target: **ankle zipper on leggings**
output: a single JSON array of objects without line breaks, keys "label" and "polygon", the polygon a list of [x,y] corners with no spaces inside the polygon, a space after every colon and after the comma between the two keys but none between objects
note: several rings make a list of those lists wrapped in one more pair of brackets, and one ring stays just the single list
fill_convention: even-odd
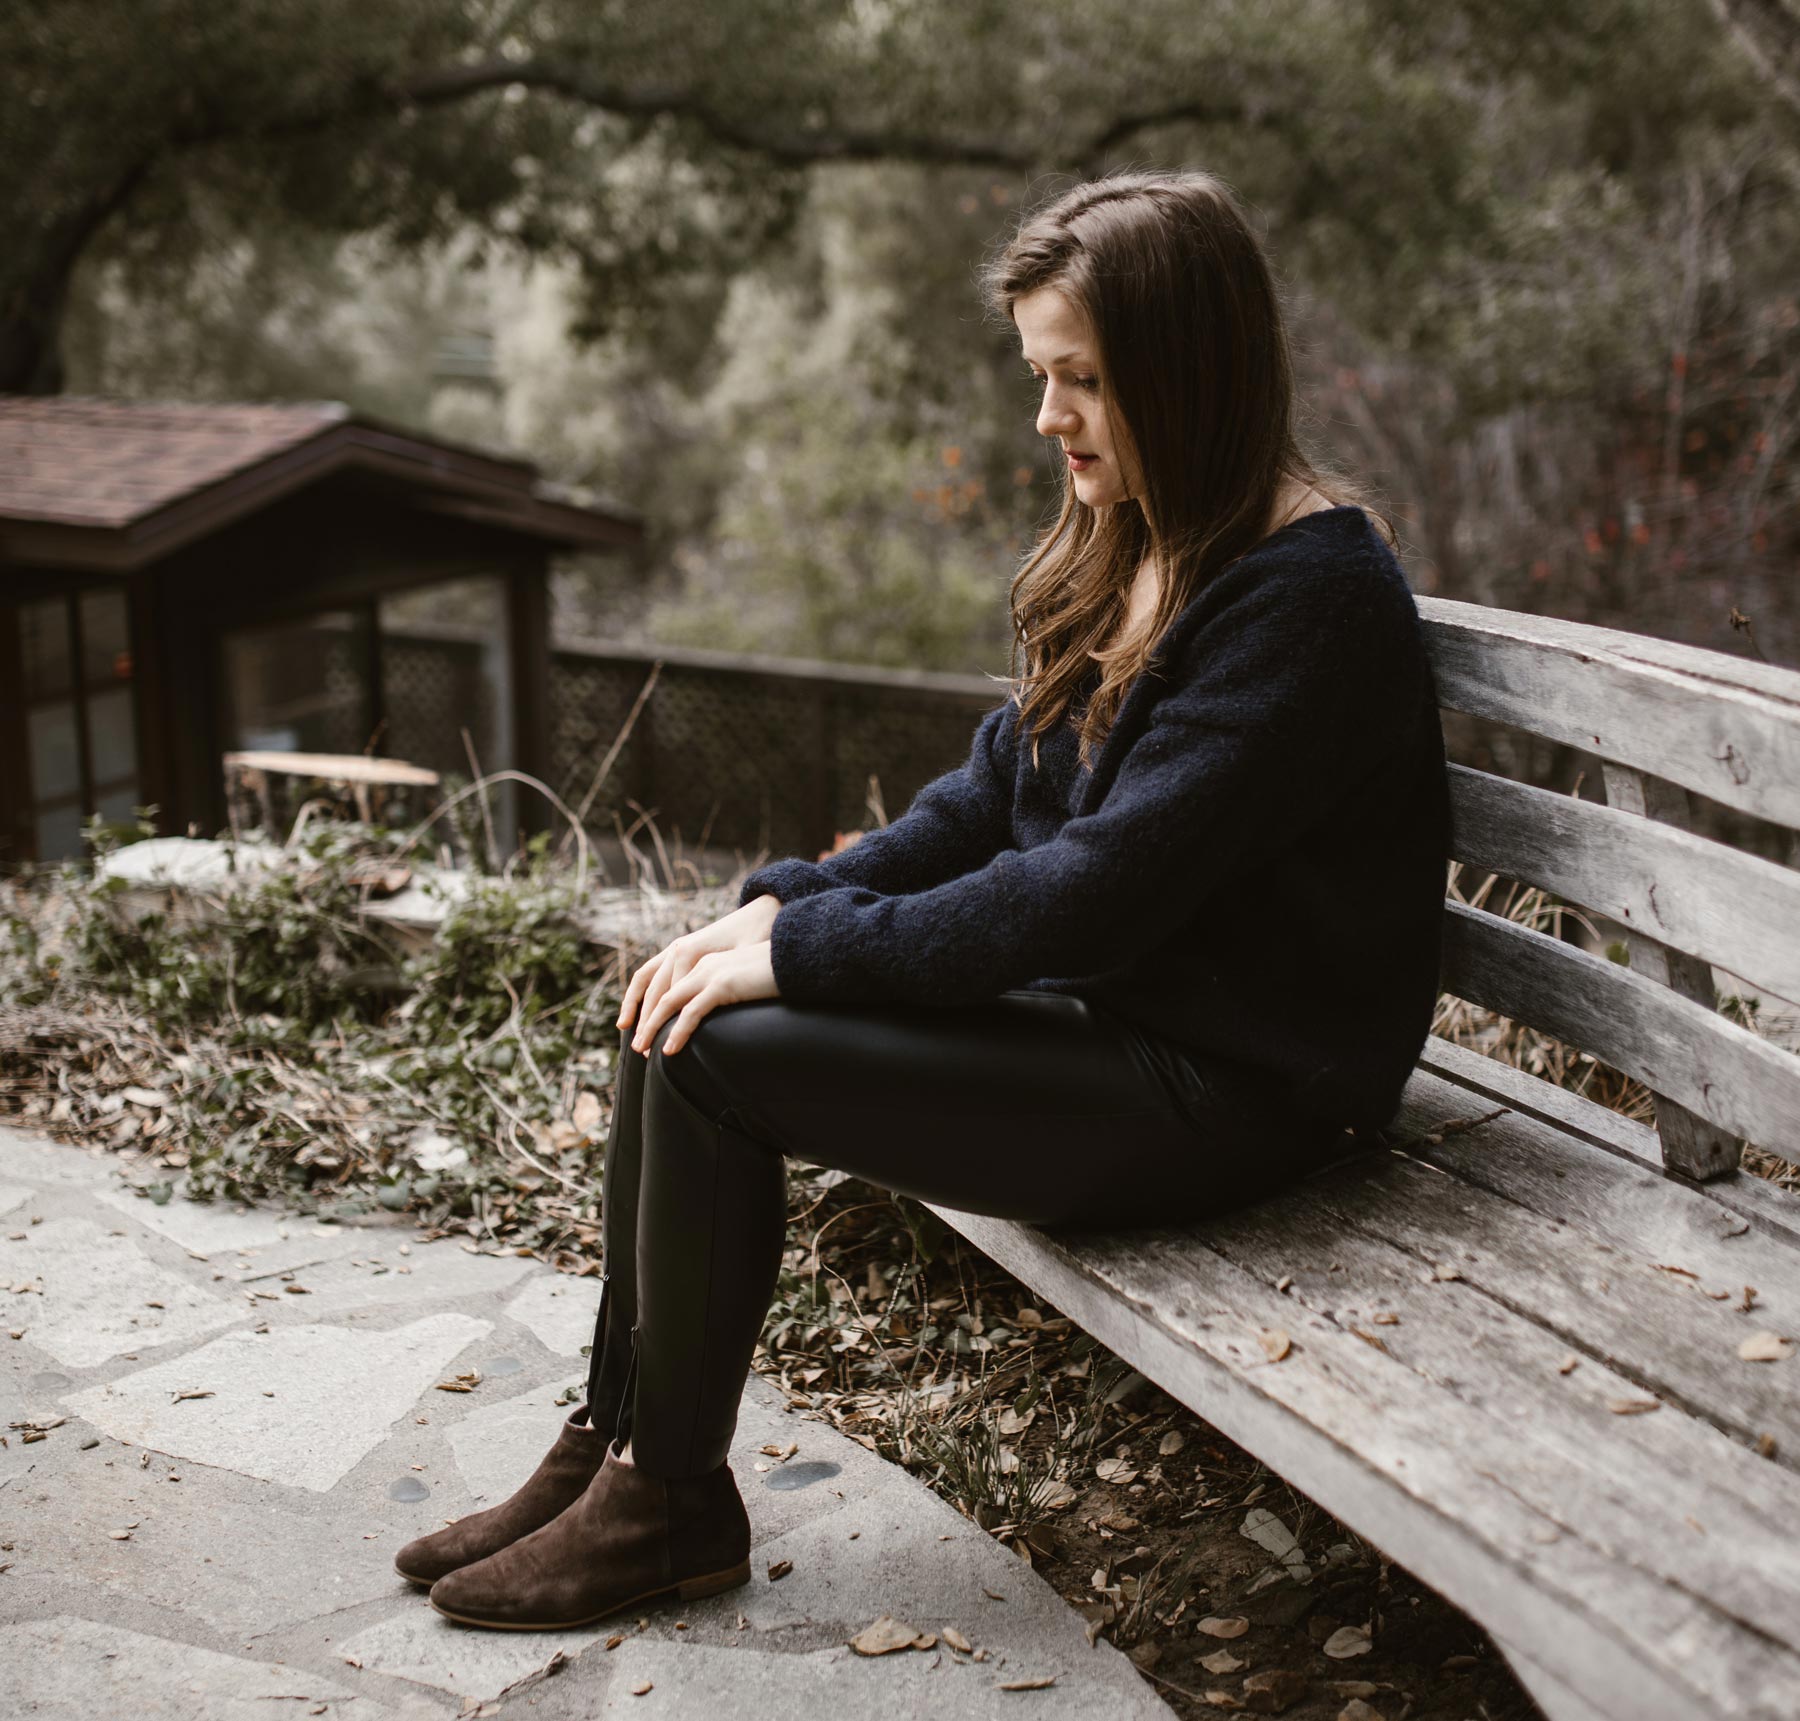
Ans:
[{"label": "ankle zipper on leggings", "polygon": [[610,1275],[603,1270],[600,1276],[600,1296],[595,1319],[594,1342],[590,1348],[590,1359],[586,1390],[589,1426],[593,1425],[593,1407],[598,1401],[602,1380],[603,1364],[606,1347],[606,1316],[609,1292]]},{"label": "ankle zipper on leggings", "polygon": [[631,1328],[629,1360],[621,1392],[619,1411],[615,1433],[616,1442],[622,1450],[630,1440],[635,1384],[638,1367],[639,1328],[635,1325]]}]

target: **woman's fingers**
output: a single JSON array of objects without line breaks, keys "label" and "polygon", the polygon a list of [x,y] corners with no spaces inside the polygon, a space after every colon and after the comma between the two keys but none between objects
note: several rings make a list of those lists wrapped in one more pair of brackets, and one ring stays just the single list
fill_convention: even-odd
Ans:
[{"label": "woman's fingers", "polygon": [[771,944],[765,941],[702,955],[686,973],[666,987],[646,1011],[644,1019],[644,1046],[651,1047],[663,1022],[673,1016],[678,1018],[662,1043],[665,1054],[679,1052],[702,1020],[719,1005],[780,997],[773,973]]},{"label": "woman's fingers", "polygon": [[616,1025],[622,1028],[630,1025],[637,1016],[652,982],[665,956],[666,950],[650,958],[635,971],[628,985]]},{"label": "woman's fingers", "polygon": [[[640,1026],[633,1040],[634,1048],[647,1056],[664,1021],[693,1000],[703,987],[704,982],[698,975],[699,965],[685,975],[662,988],[655,996],[646,1000]],[[665,1053],[674,1049],[675,1033],[664,1044]],[[693,1025],[691,1020],[680,1033],[683,1040]],[[699,1011],[694,1020],[705,1014],[709,1004]]]}]

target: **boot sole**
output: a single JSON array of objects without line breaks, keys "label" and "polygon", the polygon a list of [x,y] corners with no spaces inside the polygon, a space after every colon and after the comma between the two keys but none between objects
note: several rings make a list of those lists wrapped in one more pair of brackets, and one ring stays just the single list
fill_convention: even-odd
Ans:
[{"label": "boot sole", "polygon": [[447,1608],[432,1598],[431,1605],[444,1616],[459,1623],[491,1629],[526,1630],[554,1630],[581,1627],[652,1600],[671,1597],[684,1601],[698,1600],[742,1586],[751,1580],[750,1564],[747,1560],[725,1571],[696,1577],[617,1601],[596,1612],[579,1618],[548,1621],[501,1621],[460,1613]]}]

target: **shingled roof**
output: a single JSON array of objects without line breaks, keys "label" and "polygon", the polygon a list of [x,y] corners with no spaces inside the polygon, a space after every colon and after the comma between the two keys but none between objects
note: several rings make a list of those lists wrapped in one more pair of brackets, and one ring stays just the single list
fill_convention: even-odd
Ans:
[{"label": "shingled roof", "polygon": [[635,515],[546,485],[528,460],[465,447],[375,422],[336,402],[251,403],[131,402],[92,397],[0,395],[0,559],[125,568],[141,563],[345,467],[364,470],[432,491],[436,507],[568,545],[626,543],[642,533]]},{"label": "shingled roof", "polygon": [[344,405],[328,402],[276,404],[131,403],[92,398],[0,396],[0,516],[91,526],[124,527],[171,503],[308,440],[349,417]]}]

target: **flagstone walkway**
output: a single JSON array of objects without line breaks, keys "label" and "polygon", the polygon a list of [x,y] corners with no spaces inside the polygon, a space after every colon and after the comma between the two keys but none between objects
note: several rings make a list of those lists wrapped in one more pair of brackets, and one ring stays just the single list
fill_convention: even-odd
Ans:
[{"label": "flagstone walkway", "polygon": [[[782,1394],[754,1375],[747,1384],[732,1463],[749,1507],[755,1541],[752,1584],[725,1596],[569,1632],[490,1632],[453,1625],[392,1570],[394,1550],[417,1534],[510,1494],[546,1450],[584,1377],[598,1281],[559,1275],[532,1259],[481,1255],[452,1239],[424,1243],[400,1216],[330,1224],[268,1208],[153,1201],[133,1191],[120,1158],[0,1127],[0,1678],[0,1715],[44,1721],[109,1721],[116,1716],[242,1721],[321,1715],[380,1721],[463,1715],[776,1717],[1167,1717],[1169,1710],[1110,1643],[1088,1644],[1082,1621],[1031,1570],[915,1480],[824,1425],[788,1411]],[[847,1639],[885,1613],[937,1642],[869,1659],[846,1647]],[[973,1656],[949,1648],[945,1627],[969,1641]],[[471,1391],[437,1389],[475,1373]]]}]

